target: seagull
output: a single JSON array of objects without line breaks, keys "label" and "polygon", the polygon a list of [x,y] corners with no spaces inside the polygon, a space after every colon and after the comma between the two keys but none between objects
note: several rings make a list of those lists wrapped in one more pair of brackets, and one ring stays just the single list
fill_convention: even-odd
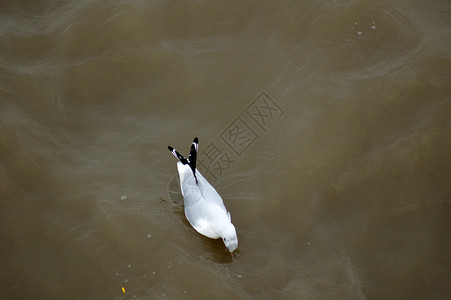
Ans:
[{"label": "seagull", "polygon": [[189,158],[187,159],[181,155],[177,150],[170,146],[167,147],[179,161],[177,167],[180,179],[181,190],[184,200],[184,208],[185,214],[189,222],[198,233],[213,239],[221,238],[229,252],[233,253],[238,246],[238,241],[236,231],[234,226],[231,222],[231,216],[225,207],[221,198],[214,188],[202,175],[196,167],[197,154],[198,150],[198,138],[195,137],[191,146]]}]

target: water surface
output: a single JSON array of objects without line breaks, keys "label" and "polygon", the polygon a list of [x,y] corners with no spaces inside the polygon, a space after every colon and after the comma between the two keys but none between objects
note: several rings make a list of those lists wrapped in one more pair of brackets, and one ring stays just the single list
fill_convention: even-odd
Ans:
[{"label": "water surface", "polygon": [[[242,1],[63,1],[17,1],[0,4],[0,244],[0,297],[4,299],[445,299],[451,292],[450,184],[451,172],[451,7],[447,1],[300,1],[292,3]],[[186,221],[176,175],[176,162],[166,147],[170,144],[186,155],[193,137],[200,137],[200,169],[222,196],[238,232],[239,247],[235,258],[230,257],[221,241],[201,237]]]}]

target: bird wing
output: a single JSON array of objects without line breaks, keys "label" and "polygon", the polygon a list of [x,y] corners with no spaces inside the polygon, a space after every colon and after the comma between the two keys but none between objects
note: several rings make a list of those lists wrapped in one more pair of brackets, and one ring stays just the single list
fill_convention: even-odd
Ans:
[{"label": "bird wing", "polygon": [[203,176],[196,168],[197,183],[192,171],[190,167],[179,162],[177,164],[180,179],[180,183],[182,192],[184,199],[185,206],[188,207],[197,203],[202,200],[206,201],[206,203],[214,203],[221,207],[227,214],[227,211],[220,196],[214,188]]},{"label": "bird wing", "polygon": [[227,211],[225,207],[222,199],[220,196],[211,184],[205,179],[201,173],[197,170],[196,175],[197,173],[198,185],[202,192],[203,197],[207,203],[213,203],[219,206],[220,207],[227,213]]},{"label": "bird wing", "polygon": [[184,203],[185,207],[189,207],[194,205],[203,199],[203,194],[200,186],[196,183],[196,179],[189,165],[178,162],[177,164],[180,180],[181,191],[184,199]]}]

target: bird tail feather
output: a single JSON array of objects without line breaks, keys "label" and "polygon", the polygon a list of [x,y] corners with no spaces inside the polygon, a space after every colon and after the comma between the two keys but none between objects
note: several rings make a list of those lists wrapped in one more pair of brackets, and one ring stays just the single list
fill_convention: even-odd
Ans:
[{"label": "bird tail feather", "polygon": [[189,158],[187,159],[180,154],[177,150],[170,146],[168,146],[169,151],[183,164],[188,164],[190,167],[192,171],[197,183],[196,170],[196,166],[198,147],[198,139],[199,138],[195,137],[191,146]]},{"label": "bird tail feather", "polygon": [[194,176],[196,176],[195,172],[196,168],[197,157],[198,145],[198,139],[199,138],[195,137],[192,144],[190,149],[190,153],[188,161],[191,168],[193,172]]}]

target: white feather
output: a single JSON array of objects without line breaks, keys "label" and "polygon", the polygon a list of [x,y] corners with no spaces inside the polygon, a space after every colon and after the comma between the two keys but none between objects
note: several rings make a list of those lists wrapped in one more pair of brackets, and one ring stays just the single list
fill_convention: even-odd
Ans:
[{"label": "white feather", "polygon": [[220,196],[213,187],[202,175],[196,168],[197,184],[193,173],[189,165],[178,162],[177,164],[180,180],[181,191],[184,198],[185,214],[191,225],[201,234],[214,239],[222,237],[228,249],[232,251],[237,247],[238,242],[235,229],[232,223],[230,214],[225,207],[223,202]]}]

